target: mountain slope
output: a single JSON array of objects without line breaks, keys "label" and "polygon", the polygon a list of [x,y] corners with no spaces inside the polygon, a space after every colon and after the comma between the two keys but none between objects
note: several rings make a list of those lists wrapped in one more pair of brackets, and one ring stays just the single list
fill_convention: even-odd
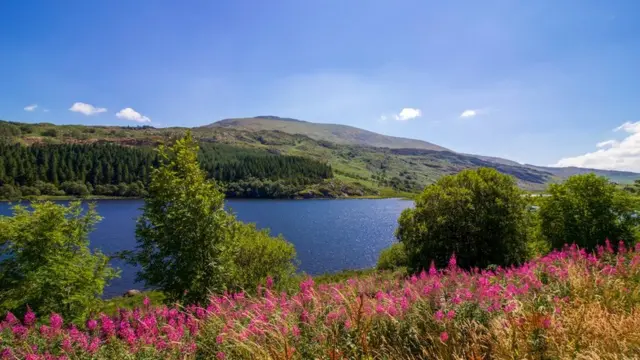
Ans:
[{"label": "mountain slope", "polygon": [[376,147],[399,148],[411,148],[443,151],[448,149],[425,141],[384,135],[350,126],[337,124],[329,124],[315,123],[292,119],[273,116],[259,116],[252,118],[241,118],[221,120],[206,126],[210,128],[225,127],[251,131],[272,131],[276,130],[291,134],[305,135],[315,140],[328,141],[338,144],[351,145],[362,145]]},{"label": "mountain slope", "polygon": [[[297,120],[271,117],[261,117],[247,120],[243,119],[226,120],[216,124],[190,129],[199,142],[226,144],[236,147],[255,149],[275,154],[300,156],[310,158],[330,165],[333,170],[334,179],[355,188],[363,189],[366,194],[396,195],[400,192],[417,193],[444,175],[453,174],[465,169],[483,167],[492,167],[503,173],[514,176],[523,189],[543,191],[548,183],[557,182],[577,173],[592,172],[620,183],[628,183],[640,178],[640,174],[635,173],[575,168],[560,168],[525,165],[509,160],[492,157],[458,153],[444,149],[435,145],[437,150],[420,148],[400,147],[401,143],[395,143],[395,148],[339,143],[315,139],[308,135],[289,132],[310,132],[315,129],[322,134],[326,127],[315,128],[315,124]],[[32,124],[0,121],[0,141],[18,142],[25,145],[70,143],[74,144],[115,143],[126,146],[153,146],[184,134],[189,129],[176,127],[172,128],[99,126]],[[282,131],[285,125],[294,126],[294,130]],[[343,142],[347,142],[344,133],[340,133]],[[364,130],[347,127],[367,134]],[[414,140],[424,147],[426,143]],[[265,127],[277,127],[268,131]]]}]

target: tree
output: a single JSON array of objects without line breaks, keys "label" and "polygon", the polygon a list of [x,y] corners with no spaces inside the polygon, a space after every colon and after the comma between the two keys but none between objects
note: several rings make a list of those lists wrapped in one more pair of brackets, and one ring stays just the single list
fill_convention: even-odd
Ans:
[{"label": "tree", "polygon": [[432,260],[439,267],[445,266],[454,253],[457,258],[457,265],[465,268],[476,267],[485,267],[491,264],[500,265],[516,264],[525,260],[527,248],[527,218],[526,203],[513,178],[490,168],[482,168],[475,170],[466,170],[455,175],[442,177],[434,184],[427,187],[417,199],[414,208],[404,210],[399,219],[399,227],[396,232],[396,236],[404,245],[407,252],[409,270],[416,271],[429,267]]},{"label": "tree", "polygon": [[637,208],[636,203],[631,195],[624,191],[617,189],[615,184],[610,183],[606,178],[597,176],[593,174],[574,175],[563,183],[550,185],[548,191],[550,196],[546,197],[541,201],[539,214],[542,234],[554,248],[560,248],[566,244],[574,243],[589,250],[593,249],[599,244],[603,244],[607,238],[616,243],[621,240],[632,244],[635,240],[635,230],[639,223],[636,213]]},{"label": "tree", "polygon": [[170,148],[159,146],[159,153],[162,163],[159,168],[153,170],[142,214],[137,223],[136,234],[138,245],[132,260],[142,267],[137,277],[148,285],[160,288],[167,296],[169,300],[182,300],[190,302],[204,302],[211,292],[223,291],[231,276],[231,258],[225,251],[227,247],[232,246],[230,230],[236,220],[223,209],[224,196],[213,181],[206,180],[204,171],[200,169],[197,159],[198,148],[189,131],[185,137],[179,140]]},{"label": "tree", "polygon": [[0,312],[11,311],[21,313],[25,311],[27,305],[41,314],[55,312],[71,319],[82,319],[91,311],[108,281],[118,275],[108,264],[108,257],[98,251],[90,251],[88,235],[100,219],[92,204],[84,214],[80,202],[73,202],[68,206],[58,205],[51,202],[33,202],[30,210],[21,206],[13,207],[13,217],[0,217]]}]

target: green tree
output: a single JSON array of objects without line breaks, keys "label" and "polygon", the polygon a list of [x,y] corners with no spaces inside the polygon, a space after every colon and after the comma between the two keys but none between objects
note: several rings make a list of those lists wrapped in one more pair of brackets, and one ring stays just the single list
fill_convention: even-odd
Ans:
[{"label": "green tree", "polygon": [[621,240],[632,244],[635,240],[635,230],[639,224],[639,220],[636,214],[637,207],[636,202],[630,194],[617,188],[605,178],[593,174],[574,175],[563,183],[550,185],[548,190],[549,196],[544,198],[541,202],[539,214],[541,233],[554,248],[560,248],[566,244],[574,243],[589,250],[593,249],[599,244],[603,244],[607,238],[616,243]]},{"label": "green tree", "polygon": [[183,300],[189,302],[204,302],[210,293],[223,291],[232,274],[232,259],[225,250],[231,245],[231,230],[235,222],[234,218],[223,209],[224,196],[213,181],[206,180],[204,171],[200,169],[197,159],[198,148],[189,131],[185,137],[179,140],[170,148],[160,146],[159,153],[162,163],[160,167],[153,170],[142,214],[137,223],[136,234],[138,249],[131,259],[142,267],[137,277],[148,285],[160,288],[167,296],[169,300]]},{"label": "green tree", "polygon": [[528,233],[527,229],[528,219],[525,201],[513,178],[490,168],[481,168],[476,170],[466,170],[455,175],[442,177],[434,184],[427,187],[417,199],[414,208],[404,210],[400,217],[396,236],[404,245],[407,252],[409,270],[418,271],[428,267],[433,260],[438,267],[445,266],[452,254],[456,255],[458,265],[465,268],[476,267],[485,267],[491,264],[506,265],[519,263],[526,259]]},{"label": "green tree", "polygon": [[33,202],[30,210],[21,206],[13,207],[13,217],[0,217],[0,278],[0,312],[11,311],[21,313],[25,311],[27,305],[40,314],[56,312],[70,319],[83,319],[95,305],[108,281],[118,275],[109,265],[107,256],[99,252],[90,250],[88,236],[100,218],[92,204],[85,213],[79,202],[73,202],[68,206],[58,205],[51,202]]}]

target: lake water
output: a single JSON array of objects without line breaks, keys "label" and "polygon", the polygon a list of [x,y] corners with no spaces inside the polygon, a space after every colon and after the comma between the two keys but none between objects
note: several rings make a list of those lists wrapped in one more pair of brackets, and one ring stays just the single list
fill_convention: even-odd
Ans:
[{"label": "lake water", "polygon": [[[274,235],[281,234],[296,247],[300,270],[310,274],[330,273],[346,269],[359,269],[374,266],[380,251],[394,242],[394,232],[397,226],[397,220],[402,210],[412,206],[412,201],[396,199],[346,199],[342,200],[228,200],[226,204],[242,221],[256,223],[259,228],[269,228]],[[107,254],[124,250],[131,250],[135,248],[135,219],[139,216],[142,200],[99,200],[97,204],[97,211],[104,218],[90,236],[91,246],[100,249]],[[134,282],[136,268],[115,260],[112,264],[122,270],[121,277],[112,281],[109,287],[105,289],[105,297],[118,296],[130,289],[144,287]],[[0,215],[11,215],[10,203],[0,202]]]}]

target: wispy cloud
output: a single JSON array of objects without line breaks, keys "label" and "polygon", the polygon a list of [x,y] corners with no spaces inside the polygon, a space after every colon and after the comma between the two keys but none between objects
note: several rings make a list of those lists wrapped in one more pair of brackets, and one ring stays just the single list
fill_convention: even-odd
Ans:
[{"label": "wispy cloud", "polygon": [[25,106],[24,109],[26,111],[31,112],[35,110],[38,106],[37,104],[30,104],[32,105]]},{"label": "wispy cloud", "polygon": [[612,130],[618,132],[623,131],[628,134],[625,138],[620,141],[614,140],[601,141],[595,145],[598,150],[581,155],[560,159],[554,166],[570,166],[614,170],[624,170],[640,172],[640,121],[636,122],[626,122]]},{"label": "wispy cloud", "polygon": [[73,112],[76,112],[81,113],[88,116],[106,112],[107,110],[106,108],[94,107],[93,105],[81,102],[77,102],[72,105],[72,107],[68,109]]},{"label": "wispy cloud", "polygon": [[131,108],[127,108],[120,110],[116,115],[118,118],[142,123],[145,122],[150,122],[151,120],[150,118],[139,113],[133,109]]},{"label": "wispy cloud", "polygon": [[460,118],[469,118],[474,117],[479,114],[479,110],[471,109],[466,109],[468,110],[464,110],[460,115]]}]

